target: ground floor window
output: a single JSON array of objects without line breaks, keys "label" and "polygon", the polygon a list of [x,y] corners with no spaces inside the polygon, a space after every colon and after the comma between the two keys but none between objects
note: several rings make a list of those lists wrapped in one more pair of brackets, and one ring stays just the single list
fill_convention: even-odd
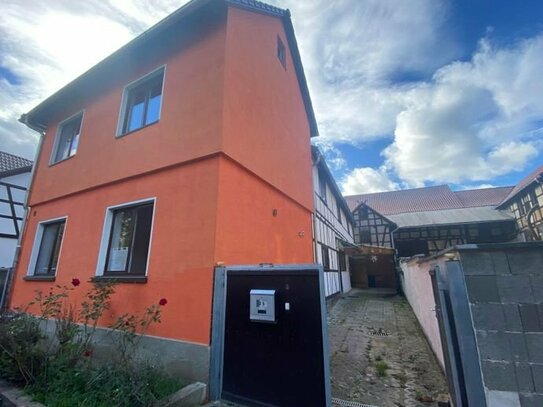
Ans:
[{"label": "ground floor window", "polygon": [[36,260],[32,262],[30,275],[43,276],[54,276],[57,269],[66,220],[64,219],[54,221],[39,223],[36,238],[35,251],[37,247],[37,253],[34,258]]},{"label": "ground floor window", "polygon": [[145,275],[147,267],[147,263],[149,252],[154,202],[147,202],[142,204],[120,207],[110,210],[108,214],[109,222],[105,222],[107,227],[109,223],[109,238],[103,275],[130,274]]}]

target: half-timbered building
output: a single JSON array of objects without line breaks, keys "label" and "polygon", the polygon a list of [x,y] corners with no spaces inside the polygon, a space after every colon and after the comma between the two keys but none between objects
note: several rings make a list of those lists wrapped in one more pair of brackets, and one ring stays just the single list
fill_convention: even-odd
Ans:
[{"label": "half-timbered building", "polygon": [[345,249],[354,245],[353,234],[354,218],[333,177],[323,155],[316,146],[312,146],[314,198],[315,202],[314,219],[314,234],[313,238],[315,250],[315,261],[323,266],[325,281],[325,293],[327,297],[340,293],[349,291],[352,287],[349,272],[349,262]]},{"label": "half-timbered building", "polygon": [[513,215],[516,221],[518,233],[517,240],[522,241],[535,241],[543,239],[543,165],[541,165],[517,184],[514,188],[498,207],[500,209],[508,209]]},{"label": "half-timbered building", "polygon": [[453,191],[446,185],[352,196],[345,198],[353,210],[355,221],[355,243],[394,248],[399,257],[410,257],[417,254],[431,255],[453,245],[471,243],[489,243],[511,241],[516,235],[514,220],[509,212],[495,209],[512,191],[514,187],[503,187],[458,191]]},{"label": "half-timbered building", "polygon": [[32,161],[4,152],[0,151],[0,267],[8,268],[12,266],[13,261],[18,239],[20,235],[24,213],[24,202],[27,189],[30,182],[32,165]]}]

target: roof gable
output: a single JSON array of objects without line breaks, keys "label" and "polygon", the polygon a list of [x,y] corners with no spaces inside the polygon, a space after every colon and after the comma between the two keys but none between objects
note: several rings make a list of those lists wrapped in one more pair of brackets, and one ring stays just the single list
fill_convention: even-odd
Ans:
[{"label": "roof gable", "polygon": [[524,189],[534,182],[537,177],[543,175],[543,165],[541,165],[530,173],[519,182],[510,192],[503,200],[499,205],[499,207],[504,207],[507,202],[509,201]]},{"label": "roof gable", "polygon": [[170,29],[181,24],[190,24],[190,20],[212,15],[216,15],[229,6],[243,8],[258,13],[270,15],[282,19],[303,100],[309,124],[311,137],[319,135],[315,116],[301,59],[288,9],[283,9],[253,0],[192,0],[175,11],[91,68],[71,82],[43,101],[27,113],[21,116],[20,121],[35,130],[44,131],[52,118],[68,104],[80,99],[88,92],[98,92],[97,84],[106,84],[106,79],[111,81],[129,64],[138,59],[141,50],[151,44],[161,44],[168,34]]}]

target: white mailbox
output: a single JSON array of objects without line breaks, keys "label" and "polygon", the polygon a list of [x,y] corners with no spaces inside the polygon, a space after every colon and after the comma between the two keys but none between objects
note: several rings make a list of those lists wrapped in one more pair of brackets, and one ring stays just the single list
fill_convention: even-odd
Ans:
[{"label": "white mailbox", "polygon": [[275,290],[250,289],[250,320],[260,322],[276,322],[275,313]]}]

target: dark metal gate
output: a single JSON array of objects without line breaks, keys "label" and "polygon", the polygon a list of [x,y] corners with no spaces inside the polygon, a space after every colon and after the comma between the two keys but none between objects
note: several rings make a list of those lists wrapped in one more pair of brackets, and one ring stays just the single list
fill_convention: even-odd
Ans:
[{"label": "dark metal gate", "polygon": [[474,333],[471,324],[471,319],[465,284],[463,280],[463,272],[458,261],[447,261],[444,268],[437,266],[430,271],[432,282],[434,298],[436,302],[436,312],[444,357],[446,373],[449,390],[454,406],[461,407],[481,406],[486,405],[481,374]]},{"label": "dark metal gate", "polygon": [[215,284],[210,394],[213,399],[223,399],[251,406],[276,406],[285,407],[313,406],[330,406],[330,392],[327,329],[326,324],[322,269],[319,265],[218,267]]}]

